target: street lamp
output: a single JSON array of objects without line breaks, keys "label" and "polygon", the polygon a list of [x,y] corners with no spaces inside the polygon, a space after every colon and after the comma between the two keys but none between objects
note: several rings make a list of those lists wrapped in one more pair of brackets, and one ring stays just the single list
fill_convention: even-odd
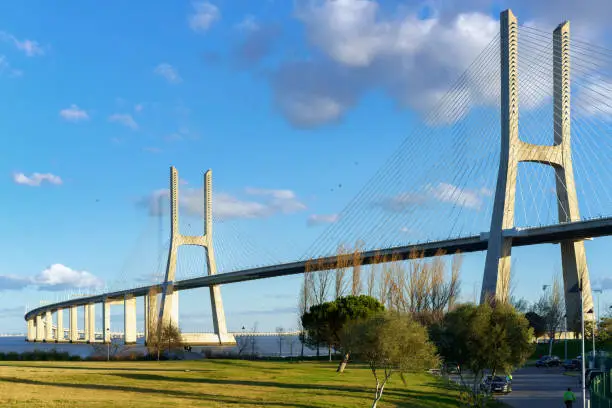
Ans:
[{"label": "street lamp", "polygon": [[107,344],[107,361],[110,361],[110,340],[111,342],[110,335],[110,328],[106,327],[108,341]]},{"label": "street lamp", "polygon": [[598,329],[598,320],[600,317],[599,298],[599,294],[603,293],[602,289],[592,289],[592,292],[598,294],[597,299],[597,316],[594,315],[594,321],[592,337],[593,337],[593,355],[592,368],[595,368],[595,358],[596,354],[595,341],[595,334]]},{"label": "street lamp", "polygon": [[586,378],[585,355],[585,337],[584,314],[584,305],[582,289],[581,281],[580,280],[567,292],[572,293],[579,293],[580,298],[581,336],[581,367],[581,372],[582,378],[581,382],[582,400],[582,406],[586,408],[586,397],[585,382]]}]

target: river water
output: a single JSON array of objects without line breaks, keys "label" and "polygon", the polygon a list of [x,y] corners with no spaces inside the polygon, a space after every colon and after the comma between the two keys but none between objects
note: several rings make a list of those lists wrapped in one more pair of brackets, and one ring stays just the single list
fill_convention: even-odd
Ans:
[{"label": "river water", "polygon": [[[301,344],[297,336],[282,336],[282,344],[279,344],[279,336],[259,336],[254,338],[255,340],[254,350],[251,342],[251,338],[241,337],[237,337],[237,341],[238,345],[234,347],[205,347],[217,355],[221,355],[238,354],[242,347],[242,354],[250,354],[254,351],[257,355],[267,357],[280,355],[284,357],[297,356],[301,355]],[[20,352],[39,350],[49,351],[54,349],[60,352],[67,352],[72,355],[78,355],[82,357],[86,357],[94,354],[94,348],[90,345],[86,344],[54,343],[34,343],[26,342],[24,337],[0,337],[0,352]],[[137,344],[129,347],[130,351],[140,352],[144,352],[145,350],[142,338],[138,340]],[[315,355],[316,351],[304,347],[304,355],[309,356]],[[197,353],[201,352],[203,348],[199,347],[193,347],[192,351]],[[321,354],[325,355],[328,350],[321,350]],[[106,347],[101,350],[106,352]],[[113,341],[122,341],[118,339]]]}]

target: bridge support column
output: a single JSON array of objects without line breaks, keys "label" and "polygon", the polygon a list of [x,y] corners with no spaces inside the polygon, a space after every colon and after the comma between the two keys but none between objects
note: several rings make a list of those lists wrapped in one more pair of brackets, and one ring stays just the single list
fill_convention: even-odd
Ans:
[{"label": "bridge support column", "polygon": [[[505,10],[500,17],[501,93],[501,139],[500,162],[481,295],[481,302],[488,301],[492,297],[501,302],[509,302],[512,237],[504,235],[504,231],[514,228],[514,219],[516,184],[519,162],[531,162],[552,166],[556,174],[556,191],[558,203],[558,216],[560,222],[576,221],[580,219],[571,158],[570,133],[570,82],[569,21],[558,26],[553,35],[553,66],[554,116],[553,121],[554,145],[535,145],[521,141],[519,136],[518,71],[518,21],[510,10]],[[566,311],[569,324],[580,320],[580,295],[568,292],[576,283],[581,282],[584,299],[584,310],[588,311],[593,306],[583,241],[561,242],[563,274],[566,297]]]},{"label": "bridge support column", "polygon": [[157,309],[158,311],[157,299],[158,293],[153,291],[144,296],[144,324],[145,344],[149,343],[149,337],[151,334],[151,328],[154,331],[157,324]]},{"label": "bridge support column", "polygon": [[171,303],[172,307],[171,312],[171,324],[174,326],[179,327],[179,292],[175,290],[172,294],[172,299]]},{"label": "bridge support column", "polygon": [[44,341],[47,342],[51,342],[54,340],[53,335],[53,325],[52,312],[50,311],[46,311],[45,314],[45,337]]},{"label": "bridge support column", "polygon": [[42,315],[38,315],[35,317],[36,335],[35,341],[40,342],[44,341],[44,327],[42,319]]},{"label": "bridge support column", "polygon": [[96,339],[95,334],[96,327],[95,320],[95,304],[88,304],[87,313],[87,323],[88,325],[87,330],[87,334],[86,339],[87,343],[94,343]]},{"label": "bridge support column", "polygon": [[132,344],[136,343],[137,338],[136,321],[136,298],[131,295],[125,295],[124,302],[124,344]]},{"label": "bridge support column", "polygon": [[69,309],[69,342],[75,342],[79,340],[78,331],[78,320],[77,318],[78,314],[78,310],[77,306],[71,306]]},{"label": "bridge support column", "polygon": [[35,341],[36,337],[36,331],[35,322],[33,318],[27,320],[27,341],[30,342]]},{"label": "bridge support column", "polygon": [[111,320],[110,309],[111,303],[106,299],[103,303],[103,343],[111,343],[111,335],[110,326]]},{"label": "bridge support column", "polygon": [[56,336],[56,342],[60,342],[64,341],[65,337],[63,321],[63,309],[59,309],[55,312],[57,313]]}]

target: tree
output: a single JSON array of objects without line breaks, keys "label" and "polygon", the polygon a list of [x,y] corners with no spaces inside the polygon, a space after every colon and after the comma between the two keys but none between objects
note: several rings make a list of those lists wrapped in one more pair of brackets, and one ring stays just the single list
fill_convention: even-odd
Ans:
[{"label": "tree", "polygon": [[182,335],[180,329],[176,325],[169,323],[160,327],[153,318],[148,327],[149,337],[146,346],[149,354],[155,354],[158,361],[163,350],[167,350],[168,356],[172,350],[183,348]]},{"label": "tree", "polygon": [[565,315],[565,311],[564,309],[565,303],[561,286],[560,279],[555,274],[551,287],[543,293],[539,300],[535,303],[533,311],[537,313],[544,318],[546,325],[546,330],[549,336],[549,356],[552,352],[552,347],[557,333],[562,326]]},{"label": "tree", "polygon": [[390,378],[394,373],[421,372],[426,369],[437,366],[438,362],[434,345],[428,340],[426,329],[409,316],[395,312],[387,312],[373,315],[363,319],[355,320],[346,325],[342,333],[343,342],[346,348],[360,359],[368,364],[376,381],[376,385],[372,408],[376,407],[383,394],[385,386]]},{"label": "tree", "polygon": [[[431,337],[437,346],[440,354],[446,361],[455,362],[461,367],[460,374],[461,381],[469,392],[469,397],[472,404],[479,404],[481,398],[477,385],[481,382],[485,369],[491,370],[492,376],[499,372],[509,372],[524,363],[535,348],[531,341],[533,333],[525,316],[515,310],[511,305],[504,303],[491,304],[487,302],[481,305],[465,304],[446,314],[442,322],[433,326],[430,330]],[[463,374],[463,368],[467,368],[474,376],[472,386],[467,386]]]},{"label": "tree", "polygon": [[[313,302],[314,290],[313,291],[314,281],[314,275],[306,271],[303,277],[303,283],[300,289],[298,300],[298,319],[299,339],[301,343],[301,356],[303,359],[304,355],[305,331],[302,324],[302,317],[309,309]],[[254,355],[254,351],[252,354]]]},{"label": "tree", "polygon": [[535,312],[531,311],[524,314],[529,323],[529,326],[533,329],[534,335],[536,339],[540,337],[546,333],[546,322],[544,318]]},{"label": "tree", "polygon": [[[350,321],[366,317],[384,310],[384,306],[374,298],[364,295],[358,296],[348,296],[337,299],[333,301],[311,306],[308,312],[302,315],[301,323],[304,328],[306,333],[305,340],[306,344],[316,347],[323,345],[327,346],[329,351],[340,346],[340,334],[345,324]],[[342,371],[349,356],[345,355],[345,360],[338,371]]]}]

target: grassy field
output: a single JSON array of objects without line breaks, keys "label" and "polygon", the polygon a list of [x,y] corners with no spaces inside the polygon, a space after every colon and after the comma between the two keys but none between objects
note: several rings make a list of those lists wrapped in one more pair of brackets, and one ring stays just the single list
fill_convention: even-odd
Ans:
[{"label": "grassy field", "polygon": [[[321,407],[370,407],[374,381],[371,372],[363,366],[349,365],[345,373],[340,375],[335,373],[335,364],[316,362],[291,363],[287,362],[254,362],[238,360],[201,360],[197,361],[95,362],[0,362],[0,407],[149,407],[153,406],[176,407],[296,407],[300,408]],[[407,376],[408,385],[404,386],[399,377],[393,378],[385,391],[379,407],[458,407],[457,393],[435,378],[424,374]]]}]

